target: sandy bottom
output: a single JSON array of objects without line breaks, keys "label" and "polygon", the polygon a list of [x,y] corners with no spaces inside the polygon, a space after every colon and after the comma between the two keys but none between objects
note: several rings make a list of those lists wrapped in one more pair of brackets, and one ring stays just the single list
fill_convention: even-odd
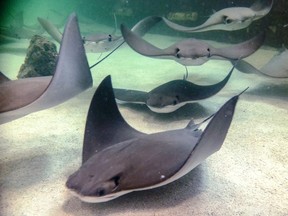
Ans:
[{"label": "sandy bottom", "polygon": [[[106,75],[111,74],[114,87],[148,90],[170,80],[182,78],[185,71],[184,67],[172,61],[151,59],[137,54],[125,45],[108,59],[92,70],[94,81],[93,88],[59,106],[33,114],[0,126],[0,191],[0,215],[6,216],[21,215],[51,215],[56,216],[75,215],[124,216],[134,215],[138,216],[201,215],[287,215],[288,209],[288,80],[268,79],[235,71],[227,85],[219,94],[200,103],[186,106],[171,114],[154,114],[146,106],[120,106],[120,110],[126,120],[138,130],[149,133],[185,127],[190,119],[202,119],[215,111],[229,98],[249,86],[249,90],[241,96],[237,106],[233,121],[224,144],[220,151],[210,157],[191,172],[177,181],[157,189],[132,193],[106,203],[92,204],[84,203],[71,195],[64,186],[68,176],[80,167],[84,127],[89,104],[96,87]],[[189,80],[199,84],[211,84],[223,79],[231,68],[231,63],[224,61],[211,61],[199,67],[189,67]],[[19,69],[25,58],[25,49],[28,45],[28,41],[19,41],[18,43],[8,44],[0,48],[0,70],[4,72],[11,78],[15,78]],[[262,66],[277,52],[272,49],[266,48],[258,51],[247,59],[258,67]],[[152,39],[161,45],[170,44],[177,38],[148,35],[147,39]],[[98,54],[88,54],[90,65],[98,59]]]}]

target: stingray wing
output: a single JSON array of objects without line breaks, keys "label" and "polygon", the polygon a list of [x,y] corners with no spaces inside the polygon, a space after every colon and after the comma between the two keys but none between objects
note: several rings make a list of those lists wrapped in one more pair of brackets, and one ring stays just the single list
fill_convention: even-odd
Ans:
[{"label": "stingray wing", "polygon": [[221,48],[216,48],[212,50],[211,51],[211,58],[217,59],[219,57],[225,58],[227,59],[236,60],[244,58],[252,54],[259,48],[263,45],[265,38],[265,33],[263,32],[251,39],[246,41],[229,47]]},{"label": "stingray wing", "polygon": [[251,9],[256,13],[256,17],[254,19],[256,20],[261,18],[269,13],[272,8],[274,2],[272,1],[274,0],[266,0],[264,3],[263,0],[258,0],[249,8]]},{"label": "stingray wing", "polygon": [[266,75],[264,74],[259,70],[249,63],[244,60],[238,60],[236,66],[235,64],[235,68],[239,71],[243,73],[251,74],[252,73],[264,76]]},{"label": "stingray wing", "polygon": [[170,54],[165,52],[165,50],[160,49],[146,41],[136,34],[132,32],[132,31],[122,24],[121,27],[121,29],[122,35],[125,41],[132,49],[140,54],[150,57],[162,57],[172,55]]},{"label": "stingray wing", "polygon": [[147,99],[147,92],[140,91],[136,90],[122,89],[114,88],[114,92],[117,103],[122,104],[126,103],[130,103],[145,104]]},{"label": "stingray wing", "polygon": [[[174,181],[188,173],[202,162],[208,157],[220,149],[224,141],[232,121],[235,109],[239,96],[239,95],[233,97],[229,100],[212,116],[206,119],[203,123],[213,117],[208,124],[201,135],[201,137],[198,142],[195,146],[189,157],[184,165],[176,174],[169,179],[163,185]],[[194,130],[198,130],[202,123],[191,128]],[[188,125],[186,129],[190,129],[191,125]]]},{"label": "stingray wing", "polygon": [[204,99],[212,96],[216,94],[222,89],[223,89],[225,85],[226,85],[230,78],[235,67],[234,65],[233,67],[224,79],[217,83],[213,85],[203,86],[202,87],[203,91],[199,99]]},{"label": "stingray wing", "polygon": [[143,36],[148,32],[151,28],[162,20],[162,18],[158,16],[149,16],[141,20],[132,27],[131,31],[138,35],[142,37]]},{"label": "stingray wing", "polygon": [[1,84],[5,82],[9,81],[11,80],[0,71],[0,84]]},{"label": "stingray wing", "polygon": [[23,12],[22,10],[17,13],[13,15],[12,14],[13,19],[11,23],[10,24],[12,28],[23,28],[24,25]]},{"label": "stingray wing", "polygon": [[49,21],[40,17],[37,17],[38,21],[41,25],[47,32],[51,37],[59,43],[61,43],[62,39],[62,33],[60,32],[58,28]]},{"label": "stingray wing", "polygon": [[260,71],[267,76],[273,77],[276,78],[288,78],[288,63],[287,65],[288,57],[288,50],[285,48],[281,53],[277,54],[274,56],[272,58],[269,62],[262,67],[261,67]]},{"label": "stingray wing", "polygon": [[[164,17],[162,18],[165,24],[169,27],[177,31],[185,32],[189,33],[196,32],[201,32],[213,30],[226,30],[224,23],[222,26],[222,21],[220,16],[218,16],[218,12],[217,12],[214,14],[202,24],[198,26],[192,27],[188,27],[177,24],[173,22],[172,22]],[[220,24],[220,28],[219,26]]]},{"label": "stingray wing", "polygon": [[98,87],[95,93],[91,102],[87,117],[85,131],[83,147],[82,160],[82,164],[96,152],[100,151],[116,143],[122,142],[131,139],[143,136],[145,134],[136,130],[129,125],[123,118],[118,109],[115,99],[111,82],[111,77],[107,76],[101,83]]},{"label": "stingray wing", "polygon": [[[53,77],[46,90],[33,102],[24,107],[6,112],[0,114],[0,123],[4,123],[24,116],[31,113],[52,107],[64,102],[82,92],[88,88],[92,86],[92,79],[89,67],[85,53],[81,36],[80,35],[76,14],[72,14],[69,18],[67,23],[60,48],[60,52],[55,72]],[[31,88],[33,88],[33,81],[31,81]]]}]

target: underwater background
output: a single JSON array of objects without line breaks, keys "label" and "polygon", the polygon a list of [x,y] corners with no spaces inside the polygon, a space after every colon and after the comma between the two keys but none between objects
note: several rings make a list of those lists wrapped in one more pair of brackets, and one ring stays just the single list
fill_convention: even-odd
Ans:
[{"label": "underwater background", "polygon": [[[32,114],[8,123],[0,125],[0,215],[6,216],[15,215],[113,215],[125,216],[134,215],[144,216],[157,215],[283,215],[288,215],[288,78],[273,78],[260,76],[256,74],[246,74],[235,70],[227,84],[217,95],[195,104],[190,104],[172,113],[162,114],[152,112],[146,106],[128,105],[118,105],[121,113],[126,121],[138,130],[147,133],[152,133],[185,127],[191,118],[198,122],[215,112],[227,100],[249,86],[249,90],[240,97],[230,129],[221,150],[210,157],[184,177],[166,186],[151,190],[132,193],[106,203],[92,204],[82,202],[71,195],[64,186],[68,176],[78,168],[81,162],[81,155],[86,117],[89,105],[96,88],[105,76],[112,75],[113,86],[148,91],[170,80],[181,79],[186,70],[183,66],[173,61],[150,58],[140,55],[125,44],[103,62],[92,69],[93,87],[68,101],[58,106]],[[175,22],[190,26],[196,26],[204,22],[214,12],[228,7],[241,6],[249,7],[256,1],[250,0],[221,1],[197,0],[155,0],[151,1],[129,0],[57,0],[46,1],[42,0],[12,0],[1,2],[0,26],[9,27],[15,20],[16,13],[23,12],[23,21],[25,25],[38,29],[37,17],[43,17],[59,25],[62,31],[70,13],[74,12],[78,15],[81,33],[99,32],[113,33],[115,26],[114,14],[116,16],[117,26],[116,35],[122,35],[119,26],[123,23],[130,28],[140,20],[149,15],[158,15],[173,18]],[[288,44],[288,0],[275,0],[273,7],[269,14],[253,23],[245,29],[234,31],[214,31],[191,34],[174,31],[161,23],[149,31],[144,38],[161,47],[166,47],[185,38],[193,37],[207,41],[217,47],[241,42],[250,39],[266,28],[266,39],[264,45],[245,60],[259,69]],[[25,59],[30,39],[2,37],[1,33],[0,40],[0,71],[12,79],[17,79],[18,72]],[[230,61],[212,60],[203,65],[188,67],[189,75],[187,79],[201,85],[206,85],[216,83],[223,79],[232,68]],[[87,53],[89,66],[98,61],[106,53]],[[47,33],[41,32],[43,36],[54,42],[59,50],[59,46]]]},{"label": "underwater background", "polygon": [[[63,22],[63,17],[67,17],[72,12],[76,12],[80,18],[95,20],[100,23],[114,27],[114,20],[113,16],[115,13],[118,24],[124,23],[130,26],[147,16],[154,15],[166,16],[173,15],[177,16],[177,13],[182,13],[175,19],[184,24],[192,24],[196,26],[204,22],[211,14],[224,8],[237,6],[240,7],[252,5],[254,2],[250,0],[220,1],[183,0],[175,1],[167,1],[163,0],[153,1],[127,0],[108,0],[104,1],[98,0],[84,0],[80,1],[74,0],[69,1],[67,0],[58,1],[54,0],[50,1],[43,1],[29,0],[25,1],[14,0],[0,2],[2,10],[0,20],[3,25],[8,24],[17,12],[24,11],[25,24],[33,24],[37,23],[37,17],[39,16],[60,22]],[[254,35],[262,29],[266,28],[270,29],[267,34],[267,38],[266,43],[273,46],[280,47],[288,42],[287,29],[287,13],[288,2],[284,0],[275,0],[273,6],[273,10],[266,16],[262,19],[255,22],[246,29],[229,32],[229,34],[223,34],[221,31],[216,34],[214,32],[198,33],[192,36],[198,38],[211,39],[220,41],[224,41],[228,39],[232,42]],[[159,30],[152,29],[152,31],[161,31],[161,34],[181,35],[189,38],[189,34],[185,34],[173,31],[168,28],[162,28]],[[186,14],[186,18],[182,16]]]}]

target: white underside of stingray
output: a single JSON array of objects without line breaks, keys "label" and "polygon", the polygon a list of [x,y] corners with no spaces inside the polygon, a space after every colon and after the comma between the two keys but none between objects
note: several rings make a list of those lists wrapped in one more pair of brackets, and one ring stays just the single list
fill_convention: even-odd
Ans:
[{"label": "white underside of stingray", "polygon": [[116,98],[115,99],[118,105],[119,104],[128,104],[132,103],[135,104],[143,104],[147,105],[147,107],[152,111],[158,113],[169,113],[173,112],[178,109],[187,104],[192,103],[197,103],[198,101],[199,100],[191,101],[187,101],[179,103],[175,105],[167,105],[164,107],[159,108],[151,106],[148,105],[144,102],[128,101],[130,102],[120,100]]}]

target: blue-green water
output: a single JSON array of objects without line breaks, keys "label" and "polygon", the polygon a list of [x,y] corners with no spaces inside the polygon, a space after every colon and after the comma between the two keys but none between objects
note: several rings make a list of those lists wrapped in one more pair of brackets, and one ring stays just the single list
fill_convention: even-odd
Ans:
[{"label": "blue-green water", "polygon": [[[13,17],[23,10],[24,16],[24,24],[29,25],[38,25],[37,17],[47,18],[55,23],[63,23],[63,21],[71,12],[76,12],[83,21],[94,20],[92,21],[114,27],[114,20],[113,15],[116,14],[118,26],[122,23],[132,26],[142,18],[152,15],[156,15],[169,17],[169,14],[183,13],[177,21],[188,26],[196,26],[202,23],[216,11],[229,7],[249,7],[255,2],[250,0],[242,1],[201,1],[195,0],[167,1],[163,0],[159,1],[115,0],[108,0],[104,1],[96,0],[90,0],[78,1],[74,0],[50,1],[40,1],[32,0],[22,1],[13,0],[9,1],[2,1],[1,6],[2,10],[0,20],[1,25],[8,26],[13,22]],[[266,43],[273,46],[279,47],[288,42],[288,39],[286,35],[287,27],[282,27],[287,24],[287,1],[275,0],[273,10],[262,20],[256,22],[246,29],[238,31],[233,31],[228,34],[221,32],[214,33],[208,32],[196,34],[192,37],[223,41],[238,42],[244,39],[251,37],[265,28],[268,28]],[[176,35],[180,35],[185,37],[189,37],[189,35],[176,32],[164,26],[159,30],[152,29],[151,31],[163,34]],[[184,14],[194,17],[192,19],[180,18]],[[263,2],[270,2],[268,1],[263,0]]]}]

